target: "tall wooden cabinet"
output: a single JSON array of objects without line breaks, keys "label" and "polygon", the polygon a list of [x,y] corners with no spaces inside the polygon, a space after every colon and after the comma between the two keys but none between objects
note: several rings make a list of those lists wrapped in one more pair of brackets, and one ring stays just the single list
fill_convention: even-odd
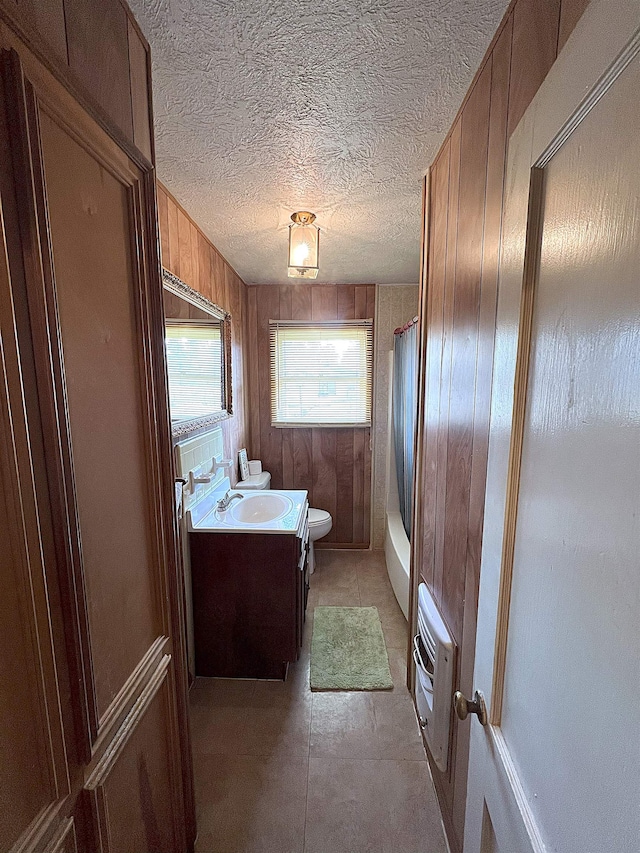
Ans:
[{"label": "tall wooden cabinet", "polygon": [[192,849],[195,831],[186,698],[186,663],[178,589],[169,426],[166,401],[154,168],[142,153],[96,120],[0,17],[0,642],[0,851],[93,851],[165,853]]}]

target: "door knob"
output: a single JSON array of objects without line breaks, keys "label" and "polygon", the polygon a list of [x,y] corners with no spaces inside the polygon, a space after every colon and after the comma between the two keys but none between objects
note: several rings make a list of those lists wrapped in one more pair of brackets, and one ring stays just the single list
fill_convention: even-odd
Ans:
[{"label": "door knob", "polygon": [[482,694],[476,689],[473,700],[468,700],[460,691],[456,691],[453,698],[455,711],[460,720],[465,720],[470,713],[477,715],[481,724],[484,726],[487,724],[487,718],[486,705]]}]

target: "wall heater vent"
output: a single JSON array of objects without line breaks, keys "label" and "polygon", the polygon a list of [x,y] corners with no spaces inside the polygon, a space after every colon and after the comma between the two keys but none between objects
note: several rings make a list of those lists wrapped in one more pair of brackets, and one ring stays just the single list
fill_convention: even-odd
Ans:
[{"label": "wall heater vent", "polygon": [[435,603],[426,585],[421,582],[418,592],[418,632],[413,640],[413,657],[416,667],[416,704],[422,728],[430,751],[438,768],[444,772],[447,768],[449,735],[451,715],[455,646],[436,607]]}]

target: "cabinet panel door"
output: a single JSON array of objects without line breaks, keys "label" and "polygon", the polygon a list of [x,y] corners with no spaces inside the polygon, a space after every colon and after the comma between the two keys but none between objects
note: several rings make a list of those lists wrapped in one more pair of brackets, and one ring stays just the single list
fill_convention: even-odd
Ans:
[{"label": "cabinet panel door", "polygon": [[169,435],[163,356],[163,325],[152,170],[144,172],[61,89],[34,68],[34,80],[26,79],[16,56],[6,65],[13,90],[14,160],[28,282],[28,298],[53,528],[61,583],[65,630],[72,671],[70,704],[75,712],[75,750],[80,772],[72,774],[93,829],[92,851],[134,850],[183,851],[192,841],[184,645],[179,625]]},{"label": "cabinet panel door", "polygon": [[161,603],[161,575],[156,571],[162,560],[162,545],[153,512],[153,484],[147,472],[148,458],[145,433],[144,363],[140,360],[138,310],[131,238],[135,188],[114,175],[49,114],[39,113],[40,140],[52,253],[53,281],[56,299],[76,509],[76,523],[85,583],[92,668],[99,725],[103,722],[124,684],[156,639],[166,634]]},{"label": "cabinet panel door", "polygon": [[[69,790],[61,717],[58,708],[57,680],[48,610],[43,548],[39,531],[30,446],[26,426],[22,395],[23,374],[20,369],[9,270],[6,261],[4,223],[0,219],[0,648],[0,850],[33,850],[54,829],[58,819],[57,812]],[[0,189],[0,200],[4,202],[3,185]]]}]

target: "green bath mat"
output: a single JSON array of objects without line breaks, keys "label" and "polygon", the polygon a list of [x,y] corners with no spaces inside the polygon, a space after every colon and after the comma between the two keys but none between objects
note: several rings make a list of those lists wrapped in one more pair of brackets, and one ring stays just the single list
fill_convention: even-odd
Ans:
[{"label": "green bath mat", "polygon": [[316,606],[314,612],[310,672],[310,690],[319,691],[380,690],[393,688],[386,647],[378,612],[376,607],[354,607]]}]

